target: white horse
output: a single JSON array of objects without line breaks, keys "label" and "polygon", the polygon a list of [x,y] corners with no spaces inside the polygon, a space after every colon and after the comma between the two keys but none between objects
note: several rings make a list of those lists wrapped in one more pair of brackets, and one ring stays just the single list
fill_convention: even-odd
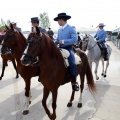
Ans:
[{"label": "white horse", "polygon": [[98,64],[99,66],[99,61],[102,60],[102,68],[103,66],[102,70],[102,74],[101,75],[105,77],[106,77],[107,69],[109,65],[109,61],[112,50],[112,49],[108,44],[107,46],[108,56],[108,60],[106,62],[106,68],[104,71],[104,58],[102,54],[101,55],[101,51],[98,45],[92,36],[88,34],[85,34],[84,38],[83,36],[82,45],[82,50],[86,51],[87,49],[88,51],[87,55],[88,57],[89,63],[91,67],[92,70],[92,62],[96,62],[94,63],[96,64],[94,73],[95,73],[96,80],[100,79],[99,78],[97,74]]}]

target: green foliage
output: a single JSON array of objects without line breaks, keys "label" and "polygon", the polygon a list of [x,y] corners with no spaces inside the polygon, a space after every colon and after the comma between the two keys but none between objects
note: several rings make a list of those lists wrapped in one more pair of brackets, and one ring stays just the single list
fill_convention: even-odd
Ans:
[{"label": "green foliage", "polygon": [[10,19],[9,21],[8,19],[6,23],[3,19],[1,19],[0,26],[0,33],[4,28],[5,30],[5,23],[9,28],[10,23]]},{"label": "green foliage", "polygon": [[50,22],[48,14],[44,12],[45,13],[40,13],[40,26],[46,29],[49,27],[50,27]]}]

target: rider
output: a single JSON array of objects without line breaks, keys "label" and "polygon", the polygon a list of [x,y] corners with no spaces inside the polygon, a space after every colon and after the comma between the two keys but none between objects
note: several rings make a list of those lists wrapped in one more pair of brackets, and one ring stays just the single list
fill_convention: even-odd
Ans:
[{"label": "rider", "polygon": [[72,87],[73,91],[77,91],[79,90],[79,86],[77,82],[76,81],[77,76],[78,74],[77,67],[75,63],[75,58],[73,50],[72,45],[78,42],[78,38],[77,33],[75,27],[71,26],[67,24],[67,20],[71,18],[71,16],[70,16],[65,13],[59,13],[57,17],[53,19],[55,20],[53,21],[58,21],[58,24],[63,27],[59,29],[58,32],[58,36],[56,40],[55,41],[56,44],[59,44],[59,47],[62,48],[63,48],[69,51],[70,55],[68,59],[69,63],[69,66],[72,79]]},{"label": "rider", "polygon": [[20,32],[21,32],[21,28],[17,27],[17,22],[12,22],[12,25],[14,29]]},{"label": "rider", "polygon": [[49,30],[48,29],[47,33],[52,40],[53,38],[54,32],[52,31],[50,27],[48,28]]},{"label": "rider", "polygon": [[39,26],[39,21],[38,17],[35,17],[31,18],[31,21],[32,27],[36,27],[35,26],[39,27],[41,33],[42,32],[44,33],[47,34],[46,30],[44,28],[40,27]]},{"label": "rider", "polygon": [[105,40],[106,36],[106,32],[103,28],[105,25],[102,23],[101,23],[98,25],[99,29],[96,33],[94,37],[95,39],[96,37],[96,42],[100,43],[100,45],[101,43],[104,48],[105,55],[104,60],[108,60],[108,58],[107,53],[108,55],[107,48],[105,43],[106,41]]}]

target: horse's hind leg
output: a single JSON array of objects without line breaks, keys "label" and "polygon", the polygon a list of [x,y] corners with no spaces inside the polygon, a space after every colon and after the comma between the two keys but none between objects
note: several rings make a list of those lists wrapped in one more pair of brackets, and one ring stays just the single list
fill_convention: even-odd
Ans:
[{"label": "horse's hind leg", "polygon": [[52,116],[52,115],[47,107],[46,103],[47,97],[48,99],[49,93],[50,91],[44,87],[43,91],[43,95],[42,104],[49,118],[53,117]]},{"label": "horse's hind leg", "polygon": [[0,78],[1,81],[2,79],[2,78],[4,75],[5,66],[3,62],[2,67],[2,72]]},{"label": "horse's hind leg", "polygon": [[82,74],[81,72],[80,77],[80,82],[81,80],[80,87],[80,93],[79,102],[77,107],[80,108],[82,107],[82,93],[84,88],[84,84],[85,74]]},{"label": "horse's hind leg", "polygon": [[15,60],[12,60],[12,65],[13,63],[14,68],[16,71],[16,78],[20,78],[19,77],[17,69]]}]

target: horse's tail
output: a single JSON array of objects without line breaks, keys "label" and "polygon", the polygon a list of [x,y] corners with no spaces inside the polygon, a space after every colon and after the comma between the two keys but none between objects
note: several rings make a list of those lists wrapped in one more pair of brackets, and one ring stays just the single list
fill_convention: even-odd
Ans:
[{"label": "horse's tail", "polygon": [[96,87],[93,77],[92,71],[89,64],[87,56],[86,55],[86,59],[85,59],[87,67],[86,70],[86,74],[88,87],[91,92],[96,92]]},{"label": "horse's tail", "polygon": [[[89,64],[87,56],[85,53],[79,50],[75,51],[77,52],[77,55],[78,53],[81,58],[83,60],[81,61],[85,63],[82,63],[86,65],[83,65],[83,69],[85,69],[86,73],[84,74],[86,74],[88,87],[91,93],[92,91],[92,93],[96,92],[96,86],[94,82],[92,71]],[[84,67],[85,67],[86,68],[84,68]]]}]

